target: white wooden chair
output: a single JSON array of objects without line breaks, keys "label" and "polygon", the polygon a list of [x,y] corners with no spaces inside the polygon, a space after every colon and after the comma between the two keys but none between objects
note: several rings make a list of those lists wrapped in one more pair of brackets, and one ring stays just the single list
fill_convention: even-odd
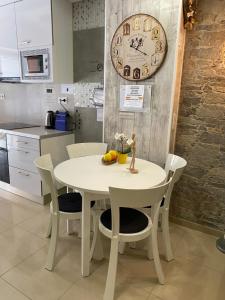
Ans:
[{"label": "white wooden chair", "polygon": [[95,155],[103,155],[106,153],[107,149],[107,144],[105,143],[79,143],[75,144],[72,144],[67,146],[67,151],[70,159],[84,156]]},{"label": "white wooden chair", "polygon": [[[148,255],[153,254],[154,261],[157,275],[160,283],[164,285],[164,276],[161,265],[159,255],[157,238],[158,220],[160,204],[163,196],[164,196],[170,183],[169,182],[161,186],[143,190],[129,190],[110,187],[109,189],[110,195],[111,208],[103,212],[100,217],[99,224],[99,230],[107,237],[111,239],[111,247],[108,272],[104,296],[104,300],[114,300],[114,295],[117,267],[119,242],[135,242],[149,237],[149,246],[153,247],[149,250]],[[151,217],[147,214],[140,210],[134,209],[135,208],[142,208],[151,205]]]},{"label": "white wooden chair", "polygon": [[[108,145],[105,143],[98,143],[91,142],[87,143],[79,143],[73,144],[66,146],[68,154],[68,155],[70,159],[80,157],[92,155],[103,155],[106,153]],[[106,209],[106,203],[103,199],[100,203],[98,201],[96,204],[96,209],[97,207],[99,208]],[[67,223],[67,232],[69,233],[73,232],[73,226],[72,222],[68,220]],[[81,236],[81,231],[79,228],[78,231],[79,236]]]},{"label": "white wooden chair", "polygon": [[[53,172],[53,167],[52,160],[50,154],[47,154],[37,158],[34,162],[38,170],[43,181],[45,182],[49,189],[51,194],[50,213],[51,214],[49,227],[47,237],[51,237],[47,258],[47,262],[45,268],[51,271],[54,267],[54,262],[57,244],[58,235],[59,229],[59,218],[64,218],[68,220],[74,220],[81,219],[82,207],[82,197],[80,193],[69,193],[58,195],[56,185],[56,181]],[[98,221],[97,216],[92,209],[92,213],[94,220],[94,233],[90,255],[91,260],[93,253],[96,241],[97,233],[98,228],[96,226]],[[92,208],[95,203],[94,200],[91,204]]]},{"label": "white wooden chair", "polygon": [[[159,217],[161,222],[161,227],[163,240],[165,251],[166,260],[169,261],[173,260],[174,258],[171,245],[171,242],[169,230],[169,211],[171,195],[173,190],[174,185],[180,178],[183,172],[183,171],[187,164],[186,160],[176,155],[172,154],[168,154],[165,166],[165,170],[167,175],[167,182],[170,178],[171,179],[169,187],[166,194],[164,196],[162,200],[159,213]],[[124,254],[126,244],[122,243],[121,242],[119,249],[120,254]],[[135,242],[131,245],[134,249],[136,247]]]},{"label": "white wooden chair", "polygon": [[160,209],[161,226],[163,239],[165,249],[165,253],[167,261],[171,261],[174,258],[171,245],[171,242],[169,230],[169,211],[171,196],[172,190],[173,192],[174,185],[180,178],[183,172],[183,171],[187,164],[186,160],[176,155],[172,154],[168,154],[165,166],[165,170],[167,175],[167,180],[171,178],[171,181],[168,189],[167,192],[164,197],[161,204]]}]

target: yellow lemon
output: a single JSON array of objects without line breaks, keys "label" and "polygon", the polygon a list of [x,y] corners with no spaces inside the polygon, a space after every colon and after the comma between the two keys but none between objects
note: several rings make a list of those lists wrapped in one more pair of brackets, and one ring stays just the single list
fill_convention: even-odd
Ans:
[{"label": "yellow lemon", "polygon": [[116,160],[118,156],[118,154],[116,150],[111,150],[110,149],[109,154],[111,154],[112,158],[112,160]]},{"label": "yellow lemon", "polygon": [[106,153],[103,157],[104,161],[111,161],[112,159],[112,155],[110,153]]}]

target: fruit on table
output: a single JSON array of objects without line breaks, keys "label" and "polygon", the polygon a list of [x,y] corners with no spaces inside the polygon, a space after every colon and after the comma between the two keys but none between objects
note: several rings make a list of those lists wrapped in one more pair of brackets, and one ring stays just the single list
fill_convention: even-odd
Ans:
[{"label": "fruit on table", "polygon": [[103,160],[108,162],[111,161],[112,161],[112,155],[110,153],[106,153],[103,157]]},{"label": "fruit on table", "polygon": [[117,160],[118,156],[118,154],[116,150],[110,150],[110,151],[106,153],[103,157],[103,160],[106,162],[112,162]]},{"label": "fruit on table", "polygon": [[116,160],[118,156],[118,154],[116,150],[111,150],[107,153],[110,153],[112,157],[112,160]]}]

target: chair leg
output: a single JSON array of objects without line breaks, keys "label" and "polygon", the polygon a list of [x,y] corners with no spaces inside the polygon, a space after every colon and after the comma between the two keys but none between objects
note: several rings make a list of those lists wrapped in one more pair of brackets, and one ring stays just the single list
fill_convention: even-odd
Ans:
[{"label": "chair leg", "polygon": [[168,211],[164,211],[162,215],[162,233],[164,245],[166,257],[166,260],[169,261],[173,260],[174,258],[171,245],[171,242],[169,230],[169,216]]},{"label": "chair leg", "polygon": [[73,224],[74,226],[73,220],[71,220],[67,219],[66,221],[67,231],[68,236],[69,235],[73,233]]},{"label": "chair leg", "polygon": [[59,228],[59,216],[57,215],[53,215],[52,218],[52,225],[51,238],[48,252],[46,265],[45,268],[50,271],[52,271],[54,267],[54,260],[56,251],[57,243]]},{"label": "chair leg", "polygon": [[136,244],[137,246],[136,242],[131,242],[130,241],[129,246],[131,249],[136,249]]},{"label": "chair leg", "polygon": [[90,256],[90,260],[92,259],[95,248],[98,235],[99,234],[100,234],[99,230],[98,229],[98,219],[97,215],[92,214],[93,222],[93,238],[91,247]]},{"label": "chair leg", "polygon": [[126,243],[124,242],[119,242],[119,252],[120,254],[124,254],[126,246]]},{"label": "chair leg", "polygon": [[50,214],[49,224],[48,227],[46,235],[46,238],[50,238],[51,237],[52,225],[52,214]]},{"label": "chair leg", "polygon": [[164,274],[162,268],[159,255],[158,246],[157,233],[157,229],[153,228],[152,233],[149,238],[151,238],[152,244],[152,249],[154,262],[156,271],[160,284],[164,284],[165,282]]},{"label": "chair leg", "polygon": [[118,251],[119,245],[118,238],[112,238],[111,243],[110,257],[109,264],[108,272],[107,277],[105,290],[103,300],[113,300],[114,298],[115,287],[116,277],[117,268],[118,258]]}]

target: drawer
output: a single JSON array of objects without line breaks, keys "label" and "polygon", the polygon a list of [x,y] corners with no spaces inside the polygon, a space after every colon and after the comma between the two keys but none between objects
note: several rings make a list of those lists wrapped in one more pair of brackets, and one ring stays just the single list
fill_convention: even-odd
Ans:
[{"label": "drawer", "polygon": [[10,185],[11,185],[16,188],[17,188],[22,191],[29,193],[33,195],[42,196],[42,192],[41,181],[40,176],[37,174],[12,167],[9,167],[10,179]]},{"label": "drawer", "polygon": [[40,156],[39,152],[37,151],[21,148],[14,148],[10,146],[8,148],[8,156],[9,166],[18,168],[29,171],[34,173],[38,173],[37,169],[33,162],[34,162],[35,159]]},{"label": "drawer", "polygon": [[39,141],[40,140],[31,138],[20,136],[15,135],[7,134],[7,145],[16,148],[24,148],[39,151]]}]

